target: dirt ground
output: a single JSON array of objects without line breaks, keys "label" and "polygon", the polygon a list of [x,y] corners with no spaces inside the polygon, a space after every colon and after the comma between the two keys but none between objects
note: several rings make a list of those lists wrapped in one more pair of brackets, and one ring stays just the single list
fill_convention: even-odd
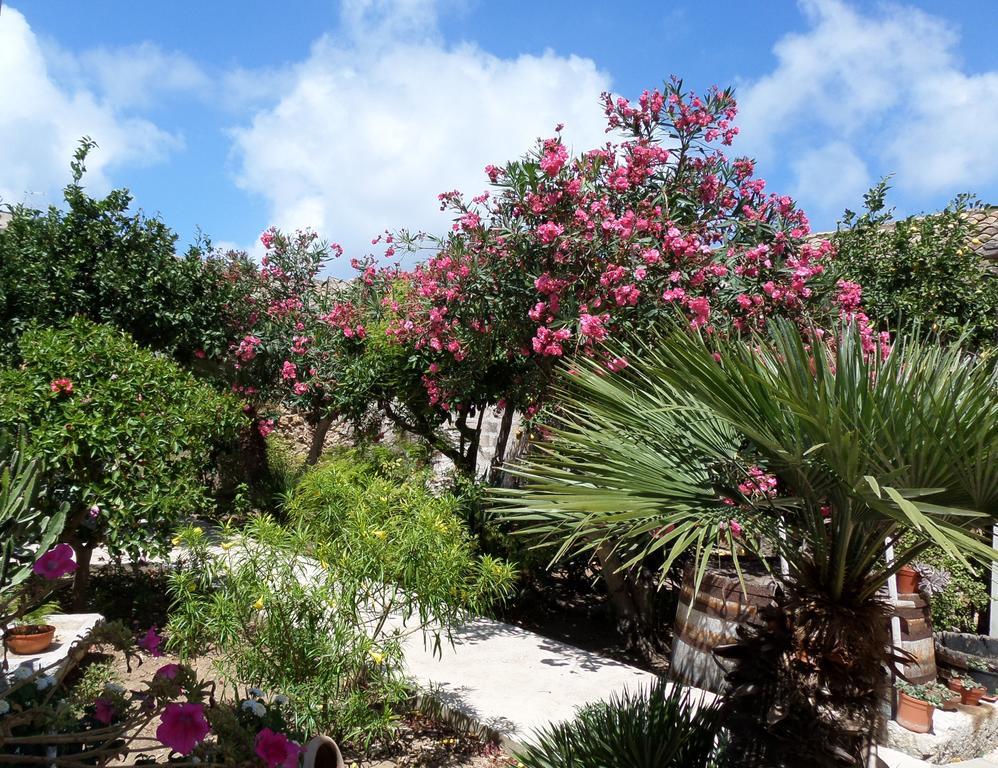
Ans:
[{"label": "dirt ground", "polygon": [[[516,761],[496,745],[456,732],[448,726],[425,714],[410,711],[403,719],[394,743],[365,756],[344,748],[344,757],[350,768],[493,768],[516,765]],[[99,611],[106,619],[122,621],[140,634],[152,624],[161,627],[166,623],[168,601],[162,576],[153,569],[136,572],[129,568],[121,569],[110,568],[97,571],[94,575],[87,610]],[[116,682],[129,689],[141,689],[152,673],[166,663],[180,663],[180,659],[168,654],[157,658],[141,655],[141,665],[133,662],[130,670],[123,655],[111,649],[96,649],[80,666],[112,660]],[[154,747],[158,718],[139,733],[143,752],[165,764],[168,750]],[[193,664],[200,678],[218,678],[212,669],[213,658],[205,656]],[[135,756],[118,765],[130,765]]]}]

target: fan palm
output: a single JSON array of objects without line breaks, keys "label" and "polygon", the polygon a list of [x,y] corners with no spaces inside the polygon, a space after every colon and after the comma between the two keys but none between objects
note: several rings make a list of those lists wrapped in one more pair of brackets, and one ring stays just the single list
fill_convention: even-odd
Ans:
[{"label": "fan palm", "polygon": [[[729,727],[754,730],[753,747],[766,765],[857,765],[872,741],[886,684],[882,666],[888,659],[887,608],[878,594],[889,576],[933,542],[964,562],[996,557],[979,532],[998,515],[998,406],[995,364],[966,356],[959,348],[920,339],[900,340],[888,356],[865,348],[860,330],[846,325],[831,343],[812,343],[791,324],[773,321],[767,334],[750,340],[708,339],[681,330],[611,354],[628,354],[632,364],[619,375],[608,376],[597,361],[577,360],[561,381],[559,416],[547,441],[537,446],[533,457],[509,470],[523,482],[519,489],[496,491],[503,516],[564,555],[612,547],[627,568],[656,553],[665,570],[682,555],[691,556],[699,580],[718,546],[761,553],[775,548],[789,567],[778,609],[766,613],[766,626],[747,635],[734,673]],[[894,560],[885,559],[885,543],[894,546]]]}]

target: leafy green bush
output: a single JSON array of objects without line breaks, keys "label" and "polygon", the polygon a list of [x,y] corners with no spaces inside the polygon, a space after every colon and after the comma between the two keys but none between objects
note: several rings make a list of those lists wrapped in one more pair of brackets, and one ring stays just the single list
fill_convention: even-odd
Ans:
[{"label": "leafy green bush", "polygon": [[687,690],[677,684],[669,686],[659,684],[648,691],[635,694],[629,692],[581,709],[574,720],[553,726],[541,732],[537,744],[518,751],[517,758],[527,768],[689,768],[705,768],[721,765],[723,749],[721,738],[722,713],[719,705],[712,703],[697,707]]},{"label": "leafy green bush", "polygon": [[173,605],[168,626],[171,645],[186,656],[217,648],[223,673],[231,680],[287,694],[298,730],[331,733],[346,741],[367,745],[390,735],[398,712],[411,695],[402,675],[404,639],[425,629],[433,643],[439,643],[454,623],[506,596],[512,584],[514,568],[500,560],[476,554],[451,497],[434,498],[425,488],[426,475],[413,455],[376,448],[339,452],[303,475],[284,505],[290,523],[283,527],[267,517],[255,519],[242,532],[225,531],[224,557],[212,556],[205,533],[189,528],[178,537],[189,553],[169,582]]},{"label": "leafy green bush", "polygon": [[228,299],[228,284],[219,278],[223,267],[220,261],[204,257],[211,247],[204,242],[178,257],[175,251],[177,236],[161,220],[130,211],[132,199],[127,189],[116,189],[100,200],[88,196],[81,185],[87,153],[96,145],[84,138],[72,164],[73,180],[64,190],[65,210],[52,206],[44,212],[17,205],[11,210],[12,218],[0,234],[0,356],[14,356],[18,336],[34,323],[50,326],[59,325],[75,315],[115,325],[129,332],[138,343],[171,352],[186,360],[202,348],[215,355],[227,347],[224,307]]},{"label": "leafy green bush", "polygon": [[85,591],[87,566],[92,548],[104,542],[113,556],[126,554],[134,558],[164,551],[177,524],[207,508],[208,500],[203,474],[218,446],[232,438],[245,420],[237,401],[202,384],[165,356],[141,348],[124,332],[77,318],[62,329],[31,329],[22,336],[20,347],[21,367],[0,371],[0,426],[25,426],[30,454],[44,458],[52,487],[49,503],[67,503],[70,509],[62,539],[73,545],[78,557],[77,597]]},{"label": "leafy green bush", "polygon": [[[918,561],[949,575],[949,580],[943,588],[930,596],[929,601],[934,631],[977,632],[979,616],[987,610],[990,599],[987,579],[990,575],[990,570],[974,572],[938,547],[931,546],[918,555]],[[902,537],[902,547],[914,541],[913,536]]]},{"label": "leafy green bush", "polygon": [[864,311],[881,327],[916,327],[923,331],[954,337],[967,330],[971,340],[978,345],[994,345],[998,338],[998,277],[986,267],[972,248],[975,234],[963,213],[974,204],[968,196],[957,197],[943,212],[921,217],[911,217],[894,222],[891,210],[884,210],[888,185],[884,180],[864,196],[866,210],[861,216],[847,210],[833,240],[839,254],[834,263],[839,277],[862,285]]}]

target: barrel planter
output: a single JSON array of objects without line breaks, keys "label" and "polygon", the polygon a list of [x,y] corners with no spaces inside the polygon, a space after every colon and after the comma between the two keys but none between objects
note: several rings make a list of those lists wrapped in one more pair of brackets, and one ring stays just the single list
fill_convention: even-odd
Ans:
[{"label": "barrel planter", "polygon": [[699,589],[694,592],[695,572],[688,566],[684,574],[674,629],[670,673],[673,678],[685,684],[720,693],[724,686],[725,671],[715,659],[712,652],[715,647],[737,642],[737,628],[740,624],[756,622],[760,607],[774,604],[776,581],[759,567],[752,573],[743,567],[744,589],[734,568],[711,568],[704,573]]},{"label": "barrel planter", "polygon": [[916,593],[899,593],[898,601],[912,605],[899,605],[895,607],[893,615],[900,619],[901,637],[900,649],[912,657],[912,661],[900,664],[900,671],[909,682],[916,684],[922,684],[936,681],[938,675],[935,657],[930,606],[926,599]]}]

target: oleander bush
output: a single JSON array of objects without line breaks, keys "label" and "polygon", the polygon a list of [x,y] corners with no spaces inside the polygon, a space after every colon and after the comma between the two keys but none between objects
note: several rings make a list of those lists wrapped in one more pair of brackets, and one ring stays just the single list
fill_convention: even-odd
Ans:
[{"label": "oleander bush", "polygon": [[293,721],[299,730],[326,733],[366,747],[389,737],[411,693],[401,674],[407,637],[425,631],[428,643],[441,644],[456,622],[505,598],[512,586],[514,570],[508,563],[476,553],[451,496],[434,497],[427,489],[424,464],[412,455],[380,448],[336,452],[303,476],[285,501],[286,526],[266,516],[252,520],[244,529],[224,531],[221,556],[211,551],[206,533],[192,527],[181,532],[177,540],[188,551],[169,581],[173,604],[168,628],[171,645],[187,657],[215,648],[224,677],[289,695]]}]

